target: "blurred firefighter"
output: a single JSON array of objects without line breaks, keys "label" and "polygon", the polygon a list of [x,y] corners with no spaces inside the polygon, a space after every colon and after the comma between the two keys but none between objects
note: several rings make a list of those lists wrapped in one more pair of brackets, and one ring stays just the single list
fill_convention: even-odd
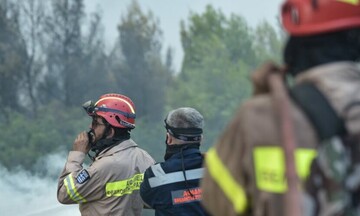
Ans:
[{"label": "blurred firefighter", "polygon": [[[131,99],[121,94],[105,94],[94,104],[90,101],[83,105],[88,115],[92,117],[92,122],[89,132],[82,132],[76,138],[73,144],[73,149],[69,152],[66,164],[59,178],[57,196],[60,203],[67,204],[72,204],[79,203],[81,215],[111,215],[140,216],[143,208],[143,204],[139,192],[140,184],[143,179],[143,174],[146,169],[155,162],[149,154],[140,148],[130,137],[130,131],[135,128],[135,107]],[[84,169],[83,162],[87,153],[92,159],[92,164],[88,167]],[[93,157],[89,153],[90,150],[96,153]]]},{"label": "blurred firefighter", "polygon": [[[204,176],[201,186],[203,190],[203,204],[212,215],[254,215],[258,216],[307,215],[358,215],[360,175],[359,157],[360,107],[360,68],[358,62],[360,55],[360,0],[286,0],[281,9],[282,23],[289,36],[284,52],[285,67],[279,67],[272,63],[266,63],[253,73],[254,96],[243,104],[214,147],[207,153]],[[294,79],[293,85],[284,86],[285,74],[291,75]]]},{"label": "blurred firefighter", "polygon": [[203,156],[199,150],[203,135],[203,116],[195,109],[187,107],[183,107],[170,111],[165,120],[166,138],[166,150],[164,158],[165,162],[158,163],[147,169],[144,175],[144,179],[140,189],[140,194],[146,205],[155,209],[155,216],[166,216],[170,215],[185,216],[202,216],[207,215],[200,204],[201,192],[199,185],[200,180],[203,174]]}]

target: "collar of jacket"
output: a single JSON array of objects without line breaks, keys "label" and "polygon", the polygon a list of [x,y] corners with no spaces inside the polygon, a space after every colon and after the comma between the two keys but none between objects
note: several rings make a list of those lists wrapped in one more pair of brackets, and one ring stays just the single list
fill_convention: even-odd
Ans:
[{"label": "collar of jacket", "polygon": [[[183,152],[182,150],[183,157],[185,157],[189,155],[198,153],[200,156],[201,154],[199,147],[195,148],[197,147],[191,147],[189,148],[183,149]],[[172,159],[180,159],[181,157],[181,152],[179,149],[179,151],[172,154],[167,160]]]},{"label": "collar of jacket", "polygon": [[97,156],[95,160],[98,160],[104,157],[112,155],[117,152],[122,151],[129,148],[135,147],[139,146],[131,139],[126,139],[128,140],[121,141],[116,145],[105,149]]},{"label": "collar of jacket", "polygon": [[[350,81],[353,77],[358,75],[360,68],[360,64],[356,62],[346,61],[339,61],[337,62],[323,64],[313,67],[305,71],[300,73],[295,79],[296,84],[297,83],[308,82],[318,83],[317,84],[324,82],[324,76],[328,79],[334,79],[334,77],[339,80],[350,79]],[[328,77],[329,75],[332,77]]]}]

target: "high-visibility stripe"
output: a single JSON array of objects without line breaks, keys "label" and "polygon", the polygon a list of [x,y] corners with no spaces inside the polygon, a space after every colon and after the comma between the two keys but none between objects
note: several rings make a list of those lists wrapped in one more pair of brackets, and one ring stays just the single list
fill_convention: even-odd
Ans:
[{"label": "high-visibility stripe", "polygon": [[156,165],[151,166],[152,171],[154,175],[154,176],[158,176],[165,175],[166,174],[162,168],[160,164],[156,164]]},{"label": "high-visibility stripe", "polygon": [[302,180],[305,180],[308,176],[310,172],[310,167],[313,160],[316,157],[317,153],[315,150],[311,149],[300,148],[295,151],[295,156],[297,173]]},{"label": "high-visibility stripe", "polygon": [[140,188],[140,184],[142,183],[144,174],[137,174],[132,177],[128,179],[123,180],[114,182],[106,183],[106,195],[107,197],[118,196],[122,196],[127,194],[131,194],[134,192],[132,191],[139,190]]},{"label": "high-visibility stripe", "polygon": [[238,184],[231,174],[224,165],[218,155],[215,149],[211,148],[207,153],[206,160],[207,167],[209,172],[213,179],[219,186],[227,197],[232,203],[235,211],[238,214],[244,213],[247,207],[247,201],[246,194],[244,190],[240,184]]},{"label": "high-visibility stripe", "polygon": [[[185,181],[184,175],[183,171],[176,171],[178,172],[167,173],[163,175],[159,175],[154,177],[149,178],[149,183],[151,188],[173,183]],[[194,169],[185,171],[187,181],[188,180],[193,180],[202,178],[203,174],[204,168],[197,168],[199,169]],[[158,174],[160,173],[159,171]]]},{"label": "high-visibility stripe", "polygon": [[129,106],[130,109],[133,114],[135,113],[135,111],[133,107],[129,102],[122,98],[116,97],[105,97],[103,98],[102,98],[95,103],[95,106],[100,102],[104,100],[111,99],[117,100],[121,101],[125,103]]},{"label": "high-visibility stripe", "polygon": [[[256,147],[253,152],[254,164],[257,188],[263,191],[275,193],[282,193],[286,192],[288,188],[287,183],[285,177],[285,159],[284,152],[282,148],[278,146],[272,146],[268,147]],[[301,179],[305,179],[308,175],[310,166],[312,161],[316,155],[316,151],[312,149],[298,148],[295,152],[295,160],[297,172]]]},{"label": "high-visibility stripe", "polygon": [[78,203],[83,203],[87,202],[78,192],[75,186],[74,181],[72,175],[73,174],[69,174],[63,181],[67,191],[67,193],[72,200]]},{"label": "high-visibility stripe", "polygon": [[360,0],[336,0],[336,1],[345,3],[355,5],[359,5],[360,1]]}]

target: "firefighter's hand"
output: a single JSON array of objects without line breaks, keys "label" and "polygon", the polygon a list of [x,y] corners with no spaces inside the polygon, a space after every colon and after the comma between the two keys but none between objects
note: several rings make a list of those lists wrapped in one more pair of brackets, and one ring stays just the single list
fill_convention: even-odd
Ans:
[{"label": "firefighter's hand", "polygon": [[86,155],[89,152],[90,148],[90,146],[87,133],[88,132],[84,131],[77,136],[73,144],[73,151],[80,151],[85,153]]},{"label": "firefighter's hand", "polygon": [[285,67],[281,67],[276,65],[272,62],[267,62],[262,65],[262,66],[252,73],[251,78],[253,85],[254,91],[254,95],[260,94],[267,93],[269,92],[269,88],[268,79],[269,75],[273,73],[278,73],[282,76],[285,77]]}]

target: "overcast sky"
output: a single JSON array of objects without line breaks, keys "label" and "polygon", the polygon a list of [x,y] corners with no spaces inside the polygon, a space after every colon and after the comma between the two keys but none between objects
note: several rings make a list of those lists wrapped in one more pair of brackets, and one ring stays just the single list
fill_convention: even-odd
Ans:
[{"label": "overcast sky", "polygon": [[[274,26],[278,26],[277,21],[282,0],[196,0],[137,0],[143,12],[147,13],[149,10],[153,12],[154,16],[160,20],[160,24],[164,39],[163,48],[164,53],[168,46],[170,46],[174,49],[175,67],[177,71],[180,67],[181,61],[183,56],[183,52],[181,48],[179,28],[181,19],[187,21],[190,11],[198,13],[203,13],[207,4],[211,4],[216,9],[220,9],[227,17],[232,13],[243,16],[251,26],[255,26],[261,21],[266,20]],[[103,13],[103,23],[105,27],[105,38],[108,42],[109,48],[113,44],[118,34],[116,28],[117,24],[119,24],[121,16],[125,15],[128,7],[132,0],[85,0],[85,7],[86,11],[91,12],[101,9]]]}]

